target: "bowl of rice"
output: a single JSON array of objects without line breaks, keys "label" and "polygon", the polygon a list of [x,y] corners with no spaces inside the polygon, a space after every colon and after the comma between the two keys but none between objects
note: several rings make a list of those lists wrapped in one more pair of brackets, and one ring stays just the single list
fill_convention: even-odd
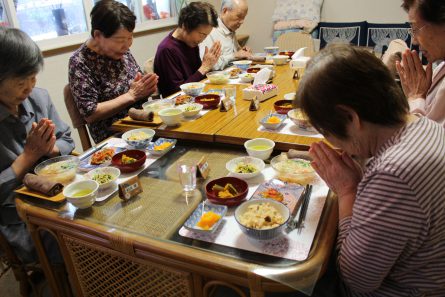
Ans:
[{"label": "bowl of rice", "polygon": [[269,240],[281,235],[289,219],[290,215],[288,207],[281,203],[270,199],[251,199],[239,205],[235,211],[235,219],[243,233],[249,237],[256,240]]},{"label": "bowl of rice", "polygon": [[147,148],[150,142],[155,134],[155,131],[151,129],[147,128],[142,128],[138,129],[134,129],[126,132],[122,135],[122,139],[124,139],[127,143],[130,146],[137,149],[143,149]]}]

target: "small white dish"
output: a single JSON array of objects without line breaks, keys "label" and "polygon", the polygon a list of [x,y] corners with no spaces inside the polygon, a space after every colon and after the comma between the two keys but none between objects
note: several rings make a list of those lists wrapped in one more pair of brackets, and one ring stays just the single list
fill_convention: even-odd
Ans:
[{"label": "small white dish", "polygon": [[[275,114],[270,114],[260,120],[260,123],[264,128],[274,130],[279,128],[284,122],[287,117],[287,116],[282,114],[274,113]],[[279,122],[274,122],[272,123],[267,121],[272,117],[280,119],[279,120]]]},{"label": "small white dish", "polygon": [[250,156],[258,158],[262,160],[265,160],[269,158],[273,151],[275,144],[275,142],[269,139],[265,138],[256,138],[247,141],[244,143],[244,147],[245,147],[247,152]]},{"label": "small white dish", "polygon": [[99,185],[99,191],[102,191],[108,188],[113,185],[114,182],[119,178],[120,174],[121,173],[119,169],[115,167],[100,167],[87,172],[84,176],[85,178],[96,181]]},{"label": "small white dish", "polygon": [[196,116],[203,108],[203,105],[198,103],[189,103],[178,106],[182,111],[185,118],[186,116],[187,118]]},{"label": "small white dish", "polygon": [[[217,205],[209,203],[201,203],[197,207],[192,214],[186,221],[183,226],[188,230],[199,233],[212,233],[218,228],[222,221],[227,211],[228,207],[224,205]],[[220,218],[211,228],[207,229],[202,228],[197,225],[201,218],[203,214],[208,212],[211,211],[220,216]]]},{"label": "small white dish", "polygon": [[183,113],[181,109],[179,108],[165,108],[167,109],[160,110],[158,113],[164,123],[168,126],[175,126],[179,125],[183,116],[182,113]]},{"label": "small white dish", "polygon": [[99,185],[96,181],[92,180],[82,180],[80,181],[74,182],[65,187],[63,191],[63,194],[71,204],[80,209],[90,208],[94,203],[98,193]]},{"label": "small white dish", "polygon": [[[231,176],[243,179],[249,179],[258,176],[262,171],[265,167],[264,161],[258,158],[254,157],[246,156],[248,157],[238,157],[231,160],[226,163],[226,169],[230,172],[230,176]],[[240,167],[245,169],[252,168],[257,169],[253,172],[249,172],[243,173],[237,171]]]}]

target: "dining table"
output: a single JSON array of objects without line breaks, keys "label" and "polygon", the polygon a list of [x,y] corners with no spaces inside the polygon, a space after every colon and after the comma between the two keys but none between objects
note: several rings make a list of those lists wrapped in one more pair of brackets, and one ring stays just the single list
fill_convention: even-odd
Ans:
[{"label": "dining table", "polygon": [[[122,174],[119,181],[125,182],[137,176],[142,189],[141,193],[129,200],[120,198],[118,186],[90,208],[80,210],[65,200],[54,202],[49,199],[43,200],[23,193],[17,194],[16,203],[20,217],[27,223],[52,292],[54,296],[66,296],[70,293],[58,282],[42,240],[42,232],[49,233],[57,240],[75,296],[176,296],[203,297],[212,296],[216,288],[222,286],[230,288],[239,296],[264,297],[266,292],[284,292],[299,291],[309,295],[327,267],[335,242],[338,216],[337,198],[318,176],[312,182],[314,188],[308,209],[305,227],[301,230],[293,230],[275,239],[265,241],[248,238],[238,226],[235,216],[236,206],[230,206],[217,231],[212,234],[196,233],[186,228],[184,224],[193,214],[207,203],[206,184],[213,179],[230,175],[226,165],[232,159],[247,155],[242,145],[248,139],[259,137],[272,139],[276,144],[272,157],[290,149],[307,150],[312,142],[325,140],[312,134],[283,134],[270,131],[260,131],[258,120],[269,114],[275,101],[282,98],[284,94],[295,91],[300,81],[293,79],[293,72],[288,65],[275,66],[275,75],[273,82],[279,89],[277,96],[261,103],[258,111],[249,111],[250,102],[242,99],[242,90],[248,84],[236,84],[237,91],[235,107],[226,112],[212,110],[193,121],[185,121],[176,127],[155,126],[156,137],[165,137],[177,139],[175,146],[162,156],[148,153],[144,166],[134,173]],[[197,164],[204,157],[210,170],[208,176],[198,174],[196,189],[191,192],[184,192],[178,177],[177,166],[181,160],[191,160]],[[271,167],[269,158],[262,173],[253,179],[246,180],[249,187],[248,200],[264,184],[278,179],[277,172]],[[143,127],[119,120],[111,127],[116,133]],[[117,135],[106,141],[108,145],[127,149],[126,143]],[[212,85],[207,83],[204,90],[221,89],[223,85]]]}]

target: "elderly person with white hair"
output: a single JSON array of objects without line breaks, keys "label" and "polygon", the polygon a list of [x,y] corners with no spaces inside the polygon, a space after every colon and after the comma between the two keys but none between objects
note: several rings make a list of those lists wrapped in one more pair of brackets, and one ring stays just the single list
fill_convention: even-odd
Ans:
[{"label": "elderly person with white hair", "polygon": [[247,59],[251,58],[252,54],[251,50],[247,47],[241,48],[236,38],[235,33],[244,22],[244,20],[248,12],[248,5],[247,0],[222,0],[221,9],[218,21],[218,27],[213,29],[209,35],[200,45],[200,55],[203,56],[206,47],[209,48],[213,45],[215,41],[221,41],[221,55],[217,63],[213,67],[214,70],[220,70],[226,67],[232,60]]}]

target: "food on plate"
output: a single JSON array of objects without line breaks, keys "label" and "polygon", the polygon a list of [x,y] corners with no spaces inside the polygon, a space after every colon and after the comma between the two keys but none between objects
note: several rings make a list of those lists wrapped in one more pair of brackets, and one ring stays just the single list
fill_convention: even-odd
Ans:
[{"label": "food on plate", "polygon": [[105,148],[93,154],[91,158],[90,163],[92,165],[98,165],[102,164],[111,160],[115,152],[115,149],[113,148]]},{"label": "food on plate", "polygon": [[278,107],[283,108],[292,108],[292,106],[293,108],[292,103],[285,103],[278,105]]},{"label": "food on plate", "polygon": [[128,156],[124,154],[122,156],[121,163],[124,164],[131,164],[136,162],[137,160],[138,159],[134,158]]},{"label": "food on plate", "polygon": [[186,107],[185,106],[184,111],[188,112],[197,110],[198,108],[198,106],[194,105],[190,105]]},{"label": "food on plate", "polygon": [[217,196],[220,198],[232,198],[239,194],[235,187],[232,184],[228,183],[223,187],[217,184],[215,184],[212,188],[213,191],[217,192]]},{"label": "food on plate", "polygon": [[249,228],[258,229],[269,229],[277,227],[284,223],[284,218],[276,208],[269,203],[259,203],[257,204],[249,205],[247,209],[244,213],[240,215],[240,223],[245,226]]},{"label": "food on plate", "polygon": [[305,121],[308,120],[306,116],[301,109],[296,109],[294,113],[294,115],[296,119]]},{"label": "food on plate", "polygon": [[238,68],[232,68],[234,69],[230,69],[228,72],[230,73],[230,78],[237,78],[239,73],[241,73],[242,70]]},{"label": "food on plate", "polygon": [[236,167],[234,172],[239,173],[254,173],[258,171],[258,167],[257,169],[254,165],[245,163],[243,162],[239,162]]},{"label": "food on plate", "polygon": [[[192,97],[188,95],[180,95],[175,98],[175,105],[178,105],[183,104],[189,101]],[[191,87],[193,86],[189,87],[190,88],[199,88],[199,86]]]},{"label": "food on plate", "polygon": [[274,166],[278,171],[290,173],[312,173],[314,170],[311,165],[310,161],[302,159],[288,159],[277,162]]},{"label": "food on plate", "polygon": [[260,71],[262,69],[259,67],[254,67],[250,68],[246,71],[249,73],[256,73]]},{"label": "food on plate", "polygon": [[200,102],[206,102],[215,101],[215,98],[202,98],[201,97]]},{"label": "food on plate", "polygon": [[162,143],[154,146],[154,150],[158,150],[161,151],[166,149],[172,145],[172,143],[170,142],[164,142]]},{"label": "food on plate", "polygon": [[197,224],[197,226],[205,230],[208,230],[212,228],[216,222],[218,222],[221,218],[222,217],[218,214],[212,211],[207,211],[209,212],[204,213],[201,217]]},{"label": "food on plate", "polygon": [[63,160],[65,161],[61,161],[54,163],[50,164],[41,169],[41,170],[38,175],[48,175],[59,174],[76,167],[76,163],[70,160]]},{"label": "food on plate", "polygon": [[260,195],[262,198],[266,198],[275,200],[281,202],[283,201],[284,197],[284,196],[281,192],[276,189],[272,188],[267,188],[266,190],[260,193]]},{"label": "food on plate", "polygon": [[96,173],[91,179],[99,183],[99,185],[101,185],[109,182],[113,180],[114,177],[110,174],[100,173]]},{"label": "food on plate", "polygon": [[272,116],[268,118],[266,122],[272,124],[277,124],[281,122],[281,119],[279,117],[275,116]]},{"label": "food on plate", "polygon": [[128,138],[128,140],[133,141],[138,141],[147,139],[151,136],[146,133],[142,131],[138,131],[131,134]]}]

